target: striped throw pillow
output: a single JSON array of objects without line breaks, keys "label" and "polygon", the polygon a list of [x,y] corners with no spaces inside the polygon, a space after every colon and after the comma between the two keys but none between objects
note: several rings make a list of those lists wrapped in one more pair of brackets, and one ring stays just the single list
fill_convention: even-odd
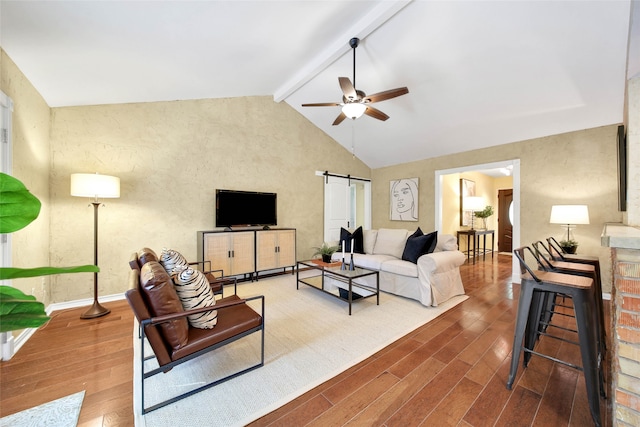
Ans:
[{"label": "striped throw pillow", "polygon": [[[208,281],[203,273],[190,267],[186,267],[178,271],[174,279],[174,287],[185,311],[197,308],[204,307],[214,306],[216,302],[215,298]],[[203,329],[211,329],[217,324],[217,311],[214,310],[188,316],[188,321],[192,327]]]},{"label": "striped throw pillow", "polygon": [[180,270],[189,266],[188,262],[183,255],[176,251],[172,249],[163,248],[160,257],[159,261],[165,269],[169,275],[174,275]]}]

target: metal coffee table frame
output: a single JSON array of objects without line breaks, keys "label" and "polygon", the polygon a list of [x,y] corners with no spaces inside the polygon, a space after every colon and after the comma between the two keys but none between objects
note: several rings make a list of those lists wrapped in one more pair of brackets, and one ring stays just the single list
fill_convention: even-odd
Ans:
[{"label": "metal coffee table frame", "polygon": [[[349,315],[351,315],[354,289],[356,290],[360,289],[370,291],[371,295],[363,295],[361,299],[365,299],[376,295],[376,304],[379,305],[379,297],[380,293],[379,284],[379,272],[375,270],[370,270],[365,268],[357,267],[353,270],[349,270],[349,266],[346,264],[346,269],[342,269],[339,263],[328,264],[318,260],[297,261],[296,278],[296,289],[299,289],[299,284],[302,283],[341,300],[348,302],[349,308]],[[344,298],[325,289],[325,278],[329,278],[344,283],[348,285],[347,292],[349,298]],[[376,284],[375,288],[365,284],[355,282],[356,279],[367,277],[368,276],[375,276]],[[302,278],[299,275],[301,268],[315,270],[321,273],[313,276]],[[311,279],[315,278],[316,283],[319,276],[321,281],[320,285],[312,283]]]}]

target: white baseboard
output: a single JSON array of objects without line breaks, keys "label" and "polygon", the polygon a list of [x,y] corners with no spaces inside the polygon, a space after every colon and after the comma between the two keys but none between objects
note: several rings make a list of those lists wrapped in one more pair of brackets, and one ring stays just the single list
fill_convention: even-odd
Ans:
[{"label": "white baseboard", "polygon": [[[54,311],[67,309],[80,307],[85,306],[91,306],[93,303],[93,298],[89,298],[85,299],[71,301],[51,304],[45,310],[48,315],[49,315]],[[124,293],[120,294],[115,294],[104,296],[100,296],[99,300],[101,303],[121,300],[125,298]]]},{"label": "white baseboard", "polygon": [[[45,310],[46,314],[50,316],[55,311],[86,306],[91,306],[93,303],[93,298],[87,298],[89,299],[84,299],[58,303],[54,303],[47,306]],[[24,330],[16,337],[14,341],[11,355],[7,354],[8,359],[5,359],[4,353],[2,359],[4,360],[8,360],[19,351],[19,350],[35,332],[38,328],[29,328]],[[116,294],[98,297],[101,303],[121,300],[125,298],[124,293],[120,294]]]}]

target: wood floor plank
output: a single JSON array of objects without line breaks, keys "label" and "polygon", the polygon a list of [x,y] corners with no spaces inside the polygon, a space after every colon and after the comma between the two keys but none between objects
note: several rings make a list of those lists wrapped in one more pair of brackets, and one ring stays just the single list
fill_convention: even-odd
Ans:
[{"label": "wood floor plank", "polygon": [[487,384],[464,417],[464,421],[470,425],[479,426],[493,425],[501,414],[507,402],[511,396],[512,392],[505,387],[510,366],[510,360],[506,359],[496,375],[492,376]]},{"label": "wood floor plank", "polygon": [[541,400],[540,395],[520,386],[516,386],[509,399],[501,415],[495,425],[497,427],[531,426]]},{"label": "wood floor plank", "polygon": [[433,358],[426,360],[420,365],[386,392],[379,398],[371,403],[365,410],[351,421],[352,424],[361,425],[383,425],[385,421],[398,411],[407,402],[433,378],[446,366]]},{"label": "wood floor plank", "polygon": [[484,387],[474,382],[464,376],[457,385],[453,389],[440,403],[430,415],[425,419],[421,425],[425,426],[444,425],[456,426],[462,419]]},{"label": "wood floor plank", "polygon": [[320,427],[341,425],[345,425],[356,415],[366,408],[371,402],[376,400],[380,396],[387,390],[399,381],[398,378],[388,373],[384,372],[361,389],[357,393],[353,393],[330,408],[307,425],[310,427]]},{"label": "wood floor plank", "polygon": [[413,340],[408,340],[401,345],[377,358],[365,366],[355,374],[348,377],[344,380],[327,390],[323,394],[331,403],[336,404],[349,395],[353,393],[378,376],[418,347],[420,343]]},{"label": "wood floor plank", "polygon": [[457,384],[471,367],[470,365],[456,359],[447,365],[433,380],[426,383],[422,389],[417,393],[392,417],[386,423],[387,427],[400,426],[418,426]]}]

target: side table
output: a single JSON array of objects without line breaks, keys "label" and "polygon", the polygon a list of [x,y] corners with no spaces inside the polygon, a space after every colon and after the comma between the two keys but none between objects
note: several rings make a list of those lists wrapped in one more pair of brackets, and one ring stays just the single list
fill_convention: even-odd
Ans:
[{"label": "side table", "polygon": [[487,235],[491,234],[491,254],[493,259],[494,253],[494,242],[495,234],[494,230],[482,230],[471,229],[467,230],[458,230],[457,233],[458,246],[460,247],[460,236],[467,236],[467,261],[469,261],[472,254],[473,254],[473,264],[475,264],[479,251],[480,241],[480,237],[483,236],[483,243],[482,250],[483,260],[485,260],[487,250],[486,239]]}]

